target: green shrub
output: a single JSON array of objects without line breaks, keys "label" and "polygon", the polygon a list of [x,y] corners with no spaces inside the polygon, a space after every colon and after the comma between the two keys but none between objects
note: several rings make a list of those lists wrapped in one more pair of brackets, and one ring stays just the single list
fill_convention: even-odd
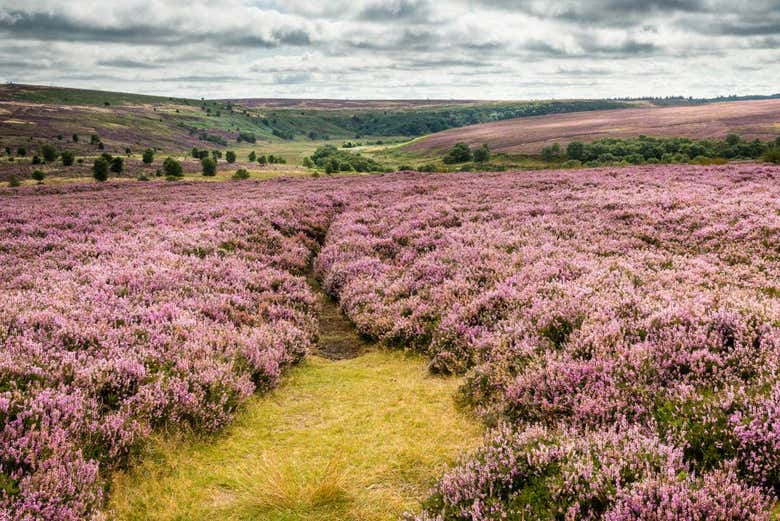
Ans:
[{"label": "green shrub", "polygon": [[250,178],[250,174],[247,170],[242,168],[243,169],[238,169],[232,177],[232,179],[237,180],[243,180],[248,179]]},{"label": "green shrub", "polygon": [[210,177],[216,176],[217,170],[217,164],[214,158],[205,158],[201,160],[202,170],[202,175]]},{"label": "green shrub", "polygon": [[763,161],[770,162],[777,164],[780,164],[780,145],[774,147],[767,150],[762,157]]},{"label": "green shrub", "polygon": [[421,172],[431,173],[436,172],[436,165],[432,163],[429,163],[422,166],[417,170]]},{"label": "green shrub", "polygon": [[73,165],[75,160],[75,156],[74,152],[68,151],[63,151],[61,154],[61,159],[64,166],[71,166]]},{"label": "green shrub", "polygon": [[58,152],[53,146],[48,144],[44,144],[41,148],[41,152],[43,159],[47,162],[52,162],[56,160],[58,156]]},{"label": "green shrub", "polygon": [[100,157],[94,160],[92,171],[93,169],[93,176],[98,182],[102,182],[107,181],[108,177],[109,169],[109,163],[104,157]]},{"label": "green shrub", "polygon": [[78,143],[79,142],[79,138],[78,134],[73,134],[72,139],[74,143]]},{"label": "green shrub", "polygon": [[566,161],[561,165],[565,168],[577,168],[582,166],[582,162],[580,160],[574,159],[570,159]]},{"label": "green shrub", "polygon": [[543,148],[541,152],[541,156],[543,160],[548,162],[555,161],[559,160],[561,156],[561,148],[558,143],[554,143],[554,144]]},{"label": "green shrub", "polygon": [[236,160],[236,155],[234,151],[227,151],[225,154],[226,161],[231,164],[235,162]]},{"label": "green shrub", "polygon": [[45,175],[43,171],[39,170],[35,170],[32,174],[31,177],[40,184],[41,183],[42,183],[45,178]]},{"label": "green shrub", "polygon": [[574,160],[583,161],[585,154],[585,147],[584,143],[577,141],[572,141],[567,146],[567,150],[566,154],[569,160]]},{"label": "green shrub", "polygon": [[9,177],[8,182],[8,186],[11,187],[18,187],[21,185],[21,181],[15,176],[13,175]]},{"label": "green shrub", "polygon": [[18,147],[17,150],[17,156],[23,157],[27,155],[27,151],[26,148],[22,147]]},{"label": "green shrub", "polygon": [[306,157],[303,159],[303,163],[302,163],[305,168],[313,168],[316,166],[310,157]]},{"label": "green shrub", "polygon": [[149,181],[150,179],[147,175],[143,174],[140,174],[137,178],[138,181]]},{"label": "green shrub", "polygon": [[110,168],[111,172],[119,174],[124,170],[124,159],[118,156],[117,157],[113,157],[110,163]]},{"label": "green shrub", "polygon": [[486,162],[490,160],[490,153],[489,148],[487,144],[483,144],[483,145],[477,148],[473,152],[473,160],[476,162],[482,163]]},{"label": "green shrub", "polygon": [[461,142],[454,145],[443,159],[444,163],[449,164],[464,163],[472,160],[473,155],[467,144]]},{"label": "green shrub", "polygon": [[180,162],[168,156],[163,163],[163,169],[166,176],[173,177],[183,177],[183,170],[182,166]]},{"label": "green shrub", "polygon": [[260,165],[266,165],[268,162],[267,157],[264,155],[260,155],[257,160]]},{"label": "green shrub", "polygon": [[253,162],[255,162],[257,158],[256,152],[255,151],[251,151],[248,156],[248,161]]},{"label": "green shrub", "polygon": [[154,160],[154,150],[150,148],[147,148],[143,153],[142,159],[143,163],[147,164],[151,164]]},{"label": "green shrub", "polygon": [[42,163],[42,162],[41,158],[37,155],[34,155],[31,162],[33,165],[37,165]]}]

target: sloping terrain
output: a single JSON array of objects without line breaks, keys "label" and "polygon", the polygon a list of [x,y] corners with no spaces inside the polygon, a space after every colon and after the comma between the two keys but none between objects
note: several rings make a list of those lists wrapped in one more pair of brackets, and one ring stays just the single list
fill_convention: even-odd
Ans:
[{"label": "sloping terrain", "polygon": [[632,108],[615,111],[607,110],[561,114],[506,120],[447,130],[421,139],[404,148],[413,152],[444,151],[460,141],[475,146],[486,142],[493,151],[509,153],[536,153],[542,148],[555,142],[563,144],[573,141],[589,142],[603,138],[625,138],[643,135],[662,137],[721,138],[732,132],[740,134],[745,139],[768,139],[780,134],[780,99],[726,102],[689,106]]}]

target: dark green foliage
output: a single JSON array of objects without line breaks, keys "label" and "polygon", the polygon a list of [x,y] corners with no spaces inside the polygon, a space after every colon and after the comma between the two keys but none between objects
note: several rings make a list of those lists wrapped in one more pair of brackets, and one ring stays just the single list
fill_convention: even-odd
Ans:
[{"label": "dark green foliage", "polygon": [[568,159],[580,161],[583,160],[585,153],[585,147],[584,143],[578,141],[574,141],[568,144],[566,154]]},{"label": "dark green foliage", "polygon": [[74,164],[75,158],[75,153],[71,151],[63,151],[61,154],[61,159],[64,166],[71,166]]},{"label": "dark green foliage", "polygon": [[335,146],[329,145],[318,148],[310,158],[313,163],[318,167],[325,168],[326,173],[334,173],[338,171],[378,172],[383,170],[383,166],[374,160],[361,155],[337,149]]},{"label": "dark green foliage", "polygon": [[473,152],[473,160],[477,162],[486,162],[490,160],[490,153],[489,148],[487,144],[483,144],[482,146],[476,148]]},{"label": "dark green foliage", "polygon": [[41,158],[37,155],[34,155],[31,161],[32,164],[35,165],[41,164],[42,162]]},{"label": "dark green foliage", "polygon": [[305,168],[313,168],[316,166],[315,165],[311,158],[307,157],[306,156],[303,160],[303,163],[302,163]]},{"label": "dark green foliage", "polygon": [[26,148],[22,147],[18,147],[20,148],[17,148],[17,156],[23,157],[26,156],[27,152]]},{"label": "dark green foliage", "polygon": [[150,180],[148,176],[144,174],[140,174],[137,178],[138,181],[148,181]]},{"label": "dark green foliage", "polygon": [[771,162],[776,164],[780,164],[780,145],[776,145],[775,147],[768,149],[763,156],[763,160],[767,162]]},{"label": "dark green foliage", "polygon": [[79,142],[79,138],[78,134],[73,134],[72,139],[74,143],[78,143]]},{"label": "dark green foliage", "polygon": [[45,162],[52,162],[56,160],[58,156],[58,152],[53,146],[48,144],[44,144],[41,148],[41,153]]},{"label": "dark green foliage", "polygon": [[249,179],[250,175],[248,171],[245,169],[238,169],[232,177],[232,179],[236,180],[240,180]]},{"label": "dark green foliage", "polygon": [[130,155],[132,152],[131,148],[127,147],[125,149],[125,153],[126,155]]},{"label": "dark green foliage", "polygon": [[206,150],[200,150],[199,149],[197,158],[202,160],[203,159],[209,157],[209,152]]},{"label": "dark green foliage", "polygon": [[255,151],[252,151],[248,156],[248,161],[253,162],[255,162],[257,159],[257,155]]},{"label": "dark green foliage", "polygon": [[104,157],[100,157],[94,160],[93,167],[93,176],[97,181],[102,182],[106,181],[108,179],[109,167],[109,163]]},{"label": "dark green foliage", "polygon": [[267,157],[264,155],[260,155],[257,160],[260,165],[266,165],[268,161],[267,162]]},{"label": "dark green foliage", "polygon": [[211,177],[216,175],[217,171],[217,164],[215,159],[206,157],[208,158],[201,159],[202,171],[203,176],[207,176]]},{"label": "dark green foliage", "polygon": [[166,176],[173,177],[177,178],[183,176],[183,170],[182,166],[180,162],[168,156],[163,163],[163,170]]},{"label": "dark green foliage", "polygon": [[217,160],[222,158],[222,152],[218,150],[213,150],[211,153],[212,158],[216,161]]},{"label": "dark green foliage", "polygon": [[734,146],[740,143],[740,136],[732,133],[732,134],[727,135],[726,140],[725,140],[728,145],[733,147]]},{"label": "dark green foliage", "polygon": [[31,176],[32,178],[40,183],[42,183],[45,178],[45,175],[43,171],[39,170],[35,170],[32,174]]},{"label": "dark green foliage", "polygon": [[456,143],[443,159],[444,163],[449,164],[461,163],[471,161],[473,156],[468,144],[460,142],[462,143]]},{"label": "dark green foliage", "polygon": [[97,144],[101,142],[101,141],[98,135],[94,134],[90,136],[90,144],[96,145]]},{"label": "dark green foliage", "polygon": [[154,150],[150,148],[147,148],[143,153],[142,159],[143,163],[147,164],[151,164],[154,160]]},{"label": "dark green foliage", "polygon": [[243,141],[249,143],[256,143],[256,137],[254,133],[248,132],[240,132],[237,138],[237,142],[239,142],[239,143]]},{"label": "dark green foliage", "polygon": [[9,178],[8,182],[8,186],[11,187],[17,187],[21,185],[21,184],[20,180],[15,176],[13,175]]},{"label": "dark green foliage", "polygon": [[234,163],[236,160],[236,155],[234,151],[227,151],[225,154],[226,161],[229,163]]},{"label": "dark green foliage", "polygon": [[419,169],[419,171],[422,172],[432,173],[436,171],[436,165],[431,163],[423,165]]},{"label": "dark green foliage", "polygon": [[197,147],[193,147],[191,151],[191,157],[193,158],[198,159],[200,158],[199,151]]},{"label": "dark green foliage", "polygon": [[103,150],[105,147],[103,143],[101,142],[99,143],[98,144],[98,148],[99,150]]},{"label": "dark green foliage", "polygon": [[110,163],[110,168],[111,172],[119,174],[124,170],[124,158],[117,156],[113,157]]},{"label": "dark green foliage", "polygon": [[224,146],[227,146],[228,144],[227,140],[221,136],[215,135],[211,135],[204,132],[199,135],[199,139],[202,141],[205,141]]},{"label": "dark green foliage", "polygon": [[546,161],[555,161],[561,158],[561,148],[558,143],[554,143],[554,144],[543,148],[541,154],[542,159]]}]

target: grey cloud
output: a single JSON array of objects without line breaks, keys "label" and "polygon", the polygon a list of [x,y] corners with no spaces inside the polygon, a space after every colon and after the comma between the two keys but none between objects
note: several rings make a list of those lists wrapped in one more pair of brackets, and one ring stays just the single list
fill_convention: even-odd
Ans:
[{"label": "grey cloud", "polygon": [[128,59],[116,58],[118,59],[99,60],[97,63],[98,66],[112,67],[130,69],[153,69],[161,67],[155,64]]},{"label": "grey cloud", "polygon": [[379,0],[371,3],[363,8],[359,15],[359,19],[375,22],[392,22],[398,20],[407,21],[411,19],[423,20],[429,15],[430,11],[428,2],[423,0]]}]

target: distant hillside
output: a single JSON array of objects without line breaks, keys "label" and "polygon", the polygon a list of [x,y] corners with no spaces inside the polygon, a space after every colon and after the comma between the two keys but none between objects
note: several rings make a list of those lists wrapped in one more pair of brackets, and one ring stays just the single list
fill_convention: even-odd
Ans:
[{"label": "distant hillside", "polygon": [[572,141],[588,142],[607,137],[636,137],[643,135],[660,137],[721,138],[730,133],[737,133],[746,139],[768,139],[780,135],[780,99],[765,99],[752,101],[734,101],[686,106],[631,108],[619,110],[584,112],[515,119],[469,126],[445,131],[428,136],[408,145],[405,149],[416,153],[446,150],[461,141],[471,145],[488,144],[492,150],[507,153],[537,153],[545,146],[555,143],[565,144]]}]

